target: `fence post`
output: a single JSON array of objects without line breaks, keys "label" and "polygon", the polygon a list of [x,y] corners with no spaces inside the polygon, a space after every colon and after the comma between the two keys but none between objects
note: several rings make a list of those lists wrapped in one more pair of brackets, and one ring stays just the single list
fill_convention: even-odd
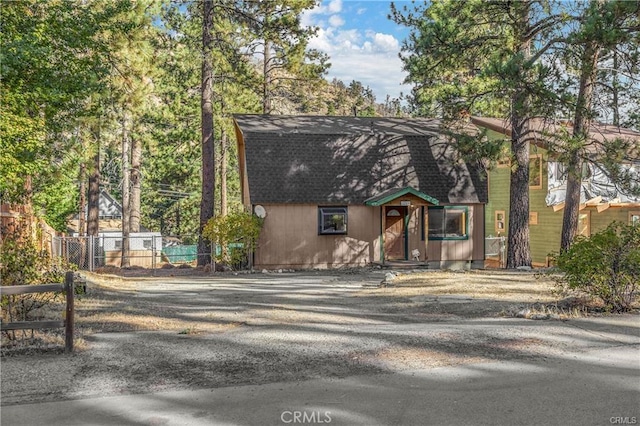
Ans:
[{"label": "fence post", "polygon": [[216,265],[216,260],[215,260],[217,245],[214,240],[213,242],[212,240],[211,247],[211,262],[210,266],[211,268],[210,273],[215,273]]},{"label": "fence post", "polygon": [[89,271],[93,273],[95,266],[95,242],[93,234],[88,236],[89,254]]},{"label": "fence post", "polygon": [[156,266],[156,235],[152,235],[152,275],[156,276],[155,275],[156,271],[155,272]]},{"label": "fence post", "polygon": [[66,309],[65,318],[65,352],[69,353],[73,353],[74,339],[74,296],[75,291],[74,286],[74,273],[70,271],[65,274]]}]

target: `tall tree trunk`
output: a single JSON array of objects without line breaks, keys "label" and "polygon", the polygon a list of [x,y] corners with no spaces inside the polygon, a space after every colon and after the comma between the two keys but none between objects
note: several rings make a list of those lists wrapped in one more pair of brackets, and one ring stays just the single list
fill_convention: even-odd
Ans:
[{"label": "tall tree trunk", "polygon": [[213,92],[212,36],[213,20],[213,4],[211,0],[204,0],[203,5],[202,38],[202,63],[201,86],[201,136],[202,158],[202,189],[200,209],[200,233],[198,247],[198,265],[203,266],[211,262],[210,252],[211,248],[210,244],[202,235],[202,231],[208,220],[214,216],[215,167],[214,137],[213,108],[212,100]]},{"label": "tall tree trunk", "polygon": [[578,232],[580,202],[582,174],[582,162],[580,158],[580,153],[586,142],[591,120],[591,110],[594,86],[598,68],[597,65],[600,49],[596,41],[590,41],[586,44],[582,59],[580,83],[574,119],[573,132],[573,141],[570,145],[569,160],[567,164],[567,185],[561,237],[561,252],[569,249]]},{"label": "tall tree trunk", "polygon": [[228,213],[227,188],[227,177],[228,147],[228,138],[226,130],[222,130],[221,135],[221,147],[220,170],[220,205],[221,207],[220,212],[221,216],[226,216]]},{"label": "tall tree trunk", "polygon": [[78,224],[78,235],[81,237],[85,235],[86,217],[86,174],[86,163],[83,161],[80,165],[79,182],[80,186],[79,191],[79,196],[78,215],[79,219]]},{"label": "tall tree trunk", "polygon": [[[95,134],[96,145],[95,147],[96,151],[94,155],[88,180],[88,187],[87,220],[87,235],[90,236],[89,241],[91,244],[91,237],[95,237],[98,236],[99,230],[99,206],[100,184],[100,152],[99,129]],[[95,257],[93,259],[89,259],[90,265],[95,265],[95,260],[100,254],[95,250],[98,250],[98,246],[94,239],[93,244],[93,250],[88,251]]]},{"label": "tall tree trunk", "polygon": [[87,246],[87,239],[81,238],[85,235],[86,217],[86,164],[83,160],[80,166],[79,180],[80,182],[79,194],[78,225],[78,234],[80,238],[80,257],[78,266],[82,269],[86,268]]},{"label": "tall tree trunk", "polygon": [[520,117],[514,114],[512,118],[512,127],[511,146],[513,159],[515,163],[510,176],[510,204],[508,234],[507,268],[515,268],[523,266],[531,266],[529,219],[529,139],[527,134],[529,130],[529,119]]},{"label": "tall tree trunk", "polygon": [[99,206],[100,184],[100,162],[99,133],[95,132],[96,144],[96,153],[94,154],[93,163],[91,169],[91,173],[89,177],[88,194],[87,235],[92,236],[97,236],[99,231]]},{"label": "tall tree trunk", "polygon": [[131,184],[131,196],[130,201],[131,205],[130,220],[130,231],[134,233],[140,232],[141,202],[141,168],[142,148],[140,140],[136,137],[134,137],[131,142],[131,170],[130,174]]},{"label": "tall tree trunk", "polygon": [[523,1],[514,5],[515,29],[519,37],[519,43],[518,50],[522,57],[522,63],[515,79],[519,81],[511,100],[511,125],[512,129],[511,140],[512,157],[515,163],[510,176],[510,210],[509,214],[507,268],[514,268],[526,266],[531,266],[529,219],[529,159],[531,99],[527,89],[527,82],[529,71],[525,65],[531,56],[531,41],[528,35],[530,24],[530,14],[531,6],[530,2]]},{"label": "tall tree trunk", "polygon": [[[227,172],[228,150],[228,139],[226,131],[223,129],[221,132],[221,147],[220,170],[220,215],[225,217],[228,213],[227,190]],[[221,248],[222,259],[228,259],[228,246],[224,245]]]},{"label": "tall tree trunk", "polygon": [[271,56],[271,43],[269,40],[265,40],[264,46],[263,83],[263,114],[271,114],[272,108],[271,89],[272,91],[271,71],[272,73],[271,66],[272,59]]},{"label": "tall tree trunk", "polygon": [[121,155],[122,171],[122,237],[121,267],[124,268],[130,267],[130,221],[131,213],[130,190],[130,147],[131,143],[130,138],[130,123],[129,112],[125,110],[123,114],[122,133],[122,151]]}]

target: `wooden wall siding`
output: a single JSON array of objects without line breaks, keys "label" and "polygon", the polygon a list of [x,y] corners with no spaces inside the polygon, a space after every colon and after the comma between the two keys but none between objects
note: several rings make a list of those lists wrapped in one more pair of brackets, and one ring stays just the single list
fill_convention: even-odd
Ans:
[{"label": "wooden wall siding", "polygon": [[484,260],[484,237],[483,233],[484,217],[484,204],[468,205],[469,223],[469,227],[468,231],[469,237],[467,240],[430,240],[427,247],[428,259],[431,261],[463,261]]},{"label": "wooden wall siding", "polygon": [[242,202],[244,206],[249,206],[250,203],[249,196],[248,180],[246,167],[245,148],[243,135],[234,120],[234,124],[236,136],[238,157],[239,171],[240,176],[241,194]]},{"label": "wooden wall siding", "polygon": [[[416,249],[420,251],[420,260],[422,261],[426,260],[427,252],[427,241],[422,239],[422,227],[421,214],[422,210],[421,206],[415,206],[410,207],[409,215],[408,234],[409,239],[408,250],[408,259],[413,261],[412,251]],[[425,231],[425,238],[426,236],[426,229]],[[425,215],[426,217],[426,210]]]},{"label": "wooden wall siding", "polygon": [[[530,225],[530,244],[533,266],[545,266],[550,253],[559,251],[563,216],[563,210],[554,212],[552,207],[548,207],[545,200],[548,187],[548,177],[547,156],[543,149],[536,147],[532,154],[543,154],[542,189],[530,189],[530,212],[538,212],[538,225]],[[510,169],[506,167],[496,167],[489,173],[489,202],[486,207],[485,225],[486,233],[495,235],[495,210],[504,210],[506,217],[505,229],[501,236],[508,236],[509,218]],[[611,222],[617,220],[628,224],[628,208],[612,207],[600,213],[593,207],[588,207],[584,210],[591,210],[591,230],[592,234],[607,227]]]},{"label": "wooden wall siding", "polygon": [[268,269],[283,268],[329,268],[347,266],[362,266],[380,260],[380,207],[348,206],[348,235],[318,235],[318,205],[304,205],[263,205],[267,213],[255,256],[255,267]]}]

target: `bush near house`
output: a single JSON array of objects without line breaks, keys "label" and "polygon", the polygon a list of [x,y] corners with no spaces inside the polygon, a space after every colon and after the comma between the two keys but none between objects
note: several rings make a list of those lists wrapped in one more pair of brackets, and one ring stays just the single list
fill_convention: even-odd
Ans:
[{"label": "bush near house", "polygon": [[238,212],[236,213],[231,213],[225,216],[217,216],[210,219],[205,226],[202,233],[203,236],[213,243],[222,248],[221,252],[216,251],[216,261],[238,268],[243,265],[251,252],[254,250],[261,231],[263,220],[247,212]]},{"label": "bush near house", "polygon": [[[4,286],[27,285],[35,285],[49,283],[63,283],[66,272],[73,267],[59,259],[52,259],[47,251],[39,249],[37,242],[24,226],[17,224],[9,229],[3,229],[2,241],[0,247],[0,284]],[[2,309],[2,322],[27,321],[36,319],[39,310],[55,302],[61,298],[61,293],[36,293],[38,294],[4,295],[0,298],[0,305]],[[16,335],[14,331],[7,331],[2,335],[15,341]]]},{"label": "bush near house", "polygon": [[559,254],[553,254],[558,269],[565,274],[556,280],[564,288],[583,291],[591,296],[600,298],[608,311],[621,312],[630,310],[637,297],[636,289],[640,288],[640,226],[614,222],[604,230],[597,233],[588,238],[579,237],[568,250]]}]

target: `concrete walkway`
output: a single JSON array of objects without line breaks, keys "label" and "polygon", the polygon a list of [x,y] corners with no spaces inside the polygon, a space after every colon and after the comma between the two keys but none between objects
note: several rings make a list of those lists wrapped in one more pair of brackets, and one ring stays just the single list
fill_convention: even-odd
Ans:
[{"label": "concrete walkway", "polygon": [[2,426],[19,425],[275,425],[298,424],[365,425],[584,425],[633,424],[640,422],[640,346],[627,344],[577,353],[571,353],[562,358],[484,363],[337,379],[233,387],[194,391],[176,391],[2,407]]}]

